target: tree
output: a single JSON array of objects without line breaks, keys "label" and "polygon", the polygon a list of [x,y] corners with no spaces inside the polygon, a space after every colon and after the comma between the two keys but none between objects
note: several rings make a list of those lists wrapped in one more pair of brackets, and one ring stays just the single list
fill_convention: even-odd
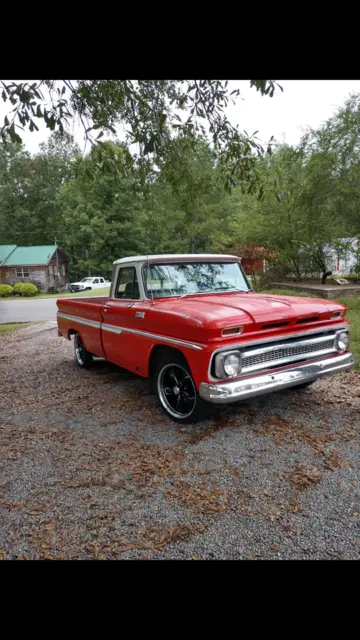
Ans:
[{"label": "tree", "polygon": [[57,201],[60,186],[69,180],[73,171],[74,161],[79,151],[72,138],[67,133],[62,136],[55,132],[50,138],[47,144],[41,145],[40,153],[33,157],[18,144],[0,145],[0,237],[2,242],[30,245],[43,244],[53,244],[55,237],[61,234],[61,216]]},{"label": "tree", "polygon": [[[225,185],[229,188],[237,181],[254,181],[253,169],[256,155],[261,155],[264,150],[254,136],[241,131],[230,123],[226,116],[225,109],[229,101],[240,94],[238,90],[230,92],[227,81],[215,80],[189,80],[185,81],[155,80],[99,80],[61,81],[43,80],[31,83],[1,82],[1,96],[3,101],[10,103],[10,112],[6,115],[1,132],[4,141],[22,142],[19,129],[38,130],[37,122],[42,121],[52,131],[63,132],[71,120],[78,116],[82,124],[87,138],[100,144],[104,132],[116,134],[116,126],[121,123],[126,126],[126,161],[131,167],[133,158],[129,150],[134,143],[139,146],[139,157],[143,171],[143,178],[147,177],[151,167],[162,159],[166,143],[176,134],[193,136],[209,134],[217,160],[224,173]],[[263,95],[273,96],[277,83],[271,80],[253,80],[249,82]],[[103,149],[103,156],[112,166],[111,148],[105,145]]]},{"label": "tree", "polygon": [[69,253],[71,277],[82,277],[91,272],[110,276],[114,257],[134,255],[143,252],[145,245],[145,219],[142,195],[134,190],[133,178],[127,169],[122,146],[116,143],[107,142],[113,157],[117,157],[119,175],[103,173],[97,166],[97,148],[93,150],[77,168],[77,175],[60,188],[58,202],[62,218],[61,245]]},{"label": "tree", "polygon": [[215,157],[206,139],[182,136],[170,141],[164,151],[164,156],[159,168],[159,172],[147,194],[146,203],[148,210],[149,224],[148,245],[155,252],[163,251],[176,252],[204,252],[221,248],[227,242],[228,209],[225,205],[226,197],[223,190],[220,169],[216,166]]}]

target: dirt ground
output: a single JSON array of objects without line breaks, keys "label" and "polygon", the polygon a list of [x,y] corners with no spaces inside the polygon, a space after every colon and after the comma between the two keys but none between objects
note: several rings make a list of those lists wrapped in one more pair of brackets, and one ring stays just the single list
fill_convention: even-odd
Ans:
[{"label": "dirt ground", "polygon": [[81,370],[73,359],[72,344],[57,336],[54,322],[22,329],[14,335],[0,338],[0,559],[346,559],[360,559],[360,374],[353,372],[321,380],[307,390],[283,392],[226,408],[215,409],[211,419],[193,427],[181,427],[169,421],[157,405],[148,381],[99,360],[90,371]]}]

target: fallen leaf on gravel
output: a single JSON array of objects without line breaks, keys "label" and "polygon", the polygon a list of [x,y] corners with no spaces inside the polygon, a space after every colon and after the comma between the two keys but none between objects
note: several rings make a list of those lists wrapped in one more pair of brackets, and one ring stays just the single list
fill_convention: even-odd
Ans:
[{"label": "fallen leaf on gravel", "polygon": [[269,518],[273,523],[276,519],[277,520],[281,513],[281,510],[278,505],[271,505],[267,512],[269,516]]},{"label": "fallen leaf on gravel", "polygon": [[19,509],[21,508],[26,504],[22,501],[8,501],[10,502],[3,503],[3,507],[13,510],[14,509]]},{"label": "fallen leaf on gravel", "polygon": [[210,489],[203,485],[199,487],[192,487],[189,483],[182,481],[174,483],[174,488],[167,491],[168,495],[187,507],[188,507],[197,512],[204,513],[210,513],[220,511],[225,511],[227,506],[227,494],[225,491],[217,489],[218,490]]},{"label": "fallen leaf on gravel", "polygon": [[340,483],[340,489],[344,490],[346,487],[346,482],[343,480],[341,480]]},{"label": "fallen leaf on gravel", "polygon": [[297,495],[293,496],[291,500],[286,506],[287,510],[294,513],[301,512],[305,511],[305,506],[298,503],[297,500]]},{"label": "fallen leaf on gravel", "polygon": [[303,490],[310,488],[314,484],[318,482],[322,479],[322,473],[317,469],[313,467],[308,466],[303,463],[298,463],[293,471],[285,474],[288,478],[298,489]]},{"label": "fallen leaf on gravel", "polygon": [[245,512],[246,511],[248,515],[252,516],[256,515],[257,512],[250,506],[248,506],[245,508]]},{"label": "fallen leaf on gravel", "polygon": [[280,551],[280,546],[276,545],[272,546],[270,546],[269,549],[273,551]]},{"label": "fallen leaf on gravel", "polygon": [[357,545],[358,544],[358,540],[356,537],[352,542],[353,545]]},{"label": "fallen leaf on gravel", "polygon": [[330,453],[330,454],[324,461],[324,465],[330,469],[333,470],[344,467],[345,466],[345,462],[341,459],[337,451],[338,450],[333,449]]},{"label": "fallen leaf on gravel", "polygon": [[358,485],[358,481],[353,481],[353,483],[352,483],[354,487],[357,487]]},{"label": "fallen leaf on gravel", "polygon": [[5,559],[5,551],[0,551],[0,561]]}]

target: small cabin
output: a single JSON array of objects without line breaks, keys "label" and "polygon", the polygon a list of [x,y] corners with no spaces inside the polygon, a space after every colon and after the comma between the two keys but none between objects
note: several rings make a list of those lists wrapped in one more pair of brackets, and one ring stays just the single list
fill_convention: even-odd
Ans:
[{"label": "small cabin", "polygon": [[49,245],[20,247],[16,245],[0,245],[0,284],[8,284],[13,285],[19,282],[31,283],[37,286],[39,291],[46,292],[55,291],[64,289],[68,279],[68,260],[64,251],[56,245]]}]

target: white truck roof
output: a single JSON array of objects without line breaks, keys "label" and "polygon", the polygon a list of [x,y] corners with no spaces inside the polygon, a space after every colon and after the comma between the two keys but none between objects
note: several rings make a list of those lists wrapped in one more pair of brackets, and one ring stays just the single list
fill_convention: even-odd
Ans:
[{"label": "white truck roof", "polygon": [[239,261],[240,259],[238,256],[222,254],[157,254],[159,255],[137,256],[133,256],[119,259],[113,262],[113,264],[118,264],[130,262],[137,262],[158,261],[172,261],[177,259],[182,260],[232,260]]}]

